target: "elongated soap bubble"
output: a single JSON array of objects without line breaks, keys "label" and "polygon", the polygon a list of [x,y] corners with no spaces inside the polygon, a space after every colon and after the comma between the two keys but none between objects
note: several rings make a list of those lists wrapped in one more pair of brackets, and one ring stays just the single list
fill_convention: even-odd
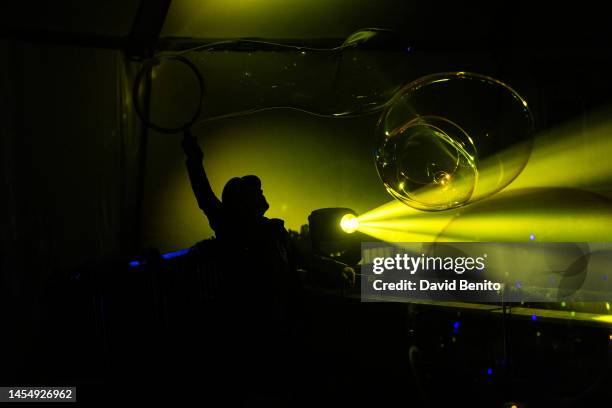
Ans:
[{"label": "elongated soap bubble", "polygon": [[404,86],[389,103],[380,118],[378,128],[378,142],[375,151],[375,161],[378,172],[387,190],[393,197],[414,208],[433,211],[458,207],[494,194],[512,182],[523,169],[529,158],[533,142],[533,119],[526,101],[510,87],[498,80],[478,74],[462,72],[450,72],[425,76]]},{"label": "elongated soap bubble", "polygon": [[376,28],[357,31],[336,47],[330,48],[321,47],[281,44],[257,40],[237,40],[221,41],[188,49],[161,53],[151,60],[144,63],[135,80],[134,92],[136,111],[145,123],[158,131],[174,133],[199,122],[241,115],[274,108],[289,108],[327,117],[353,117],[382,110],[404,84],[417,78],[411,67],[412,47],[395,33]]}]

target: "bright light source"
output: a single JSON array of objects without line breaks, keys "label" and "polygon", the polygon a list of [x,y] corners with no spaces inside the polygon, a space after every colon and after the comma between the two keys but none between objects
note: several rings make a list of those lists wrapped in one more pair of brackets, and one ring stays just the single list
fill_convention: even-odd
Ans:
[{"label": "bright light source", "polygon": [[347,214],[342,217],[342,218],[340,222],[340,225],[343,231],[347,233],[352,233],[358,229],[359,225],[359,221],[357,217],[353,214]]},{"label": "bright light source", "polygon": [[594,320],[606,323],[608,323],[612,324],[612,315],[597,315],[593,317]]}]

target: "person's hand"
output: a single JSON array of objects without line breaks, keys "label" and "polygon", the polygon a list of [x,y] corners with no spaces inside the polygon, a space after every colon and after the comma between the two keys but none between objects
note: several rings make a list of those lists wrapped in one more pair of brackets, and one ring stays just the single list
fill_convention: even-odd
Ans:
[{"label": "person's hand", "polygon": [[181,143],[183,150],[189,159],[192,159],[200,161],[203,159],[203,153],[200,147],[197,142],[197,138],[193,137],[189,129],[184,130],[184,136]]},{"label": "person's hand", "polygon": [[355,284],[356,275],[355,270],[351,267],[347,266],[342,269],[342,277],[347,286],[347,287],[352,288],[356,285]]}]

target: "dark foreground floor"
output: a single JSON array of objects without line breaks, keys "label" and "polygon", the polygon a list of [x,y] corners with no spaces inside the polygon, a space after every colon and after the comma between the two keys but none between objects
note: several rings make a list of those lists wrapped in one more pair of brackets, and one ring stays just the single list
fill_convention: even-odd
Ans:
[{"label": "dark foreground floor", "polygon": [[210,296],[202,288],[207,285],[196,273],[179,272],[168,275],[139,271],[112,282],[80,277],[50,286],[41,299],[45,312],[34,326],[12,316],[6,325],[15,330],[3,332],[4,352],[1,383],[5,385],[51,385],[76,386],[79,405],[153,402],[168,406],[191,400],[202,406],[335,406],[491,407],[516,406],[523,407],[607,407],[612,396],[610,332],[607,328],[583,325],[578,322],[522,318],[511,314],[487,314],[469,309],[394,303],[365,303],[340,291],[308,290],[303,311],[291,332],[278,333],[259,324],[249,313],[249,305],[230,298],[230,304],[241,305],[228,313],[227,304]]}]

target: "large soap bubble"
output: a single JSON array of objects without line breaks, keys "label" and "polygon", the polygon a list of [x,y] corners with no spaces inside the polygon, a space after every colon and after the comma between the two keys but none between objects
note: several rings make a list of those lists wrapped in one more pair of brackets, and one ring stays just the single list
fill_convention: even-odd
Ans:
[{"label": "large soap bubble", "polygon": [[375,153],[376,166],[383,183],[392,196],[412,207],[423,210],[442,210],[457,207],[493,194],[506,186],[521,172],[528,160],[533,142],[533,119],[525,100],[506,84],[486,76],[463,72],[454,72],[430,75],[419,79],[403,87],[388,104],[379,121],[379,139]]},{"label": "large soap bubble", "polygon": [[391,31],[372,28],[357,31],[339,46],[332,48],[315,48],[244,39],[215,42],[185,50],[160,53],[155,58],[145,61],[135,79],[134,100],[136,112],[146,125],[161,132],[172,133],[181,131],[201,121],[232,117],[275,108],[289,108],[324,117],[354,117],[382,110],[407,80],[411,81],[417,77],[411,63],[412,48],[399,36]]}]

